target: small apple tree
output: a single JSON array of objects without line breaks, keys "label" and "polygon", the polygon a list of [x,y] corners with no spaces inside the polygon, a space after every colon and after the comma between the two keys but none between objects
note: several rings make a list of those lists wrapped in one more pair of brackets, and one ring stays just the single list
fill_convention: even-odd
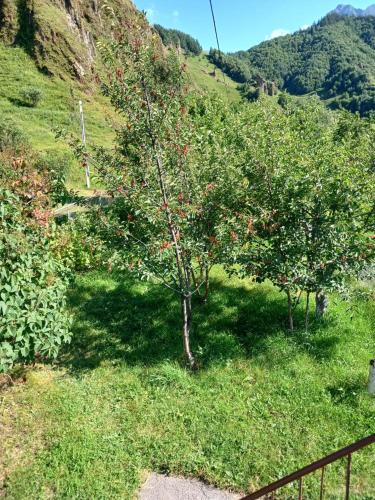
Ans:
[{"label": "small apple tree", "polygon": [[[102,54],[109,72],[103,79],[103,91],[123,118],[123,124],[117,131],[115,151],[97,150],[95,156],[99,176],[116,200],[110,212],[103,216],[111,241],[121,262],[120,267],[134,271],[141,278],[156,279],[177,293],[181,300],[182,332],[184,351],[189,366],[195,369],[196,363],[190,344],[192,313],[192,298],[208,280],[209,269],[228,248],[234,237],[236,222],[231,216],[230,204],[226,198],[233,199],[241,178],[230,165],[230,159],[235,156],[230,150],[236,145],[229,140],[232,114],[220,101],[193,95],[188,84],[185,67],[174,50],[166,50],[155,33],[145,25],[127,30],[109,45],[102,45]],[[200,279],[201,269],[205,271]]]}]

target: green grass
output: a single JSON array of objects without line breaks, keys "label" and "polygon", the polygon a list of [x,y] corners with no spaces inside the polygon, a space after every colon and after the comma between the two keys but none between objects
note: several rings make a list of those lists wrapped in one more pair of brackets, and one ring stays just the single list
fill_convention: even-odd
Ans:
[{"label": "green grass", "polygon": [[205,53],[198,56],[188,57],[186,61],[190,75],[195,85],[200,88],[218,93],[223,99],[232,102],[239,102],[241,98],[237,89],[238,84],[225,75],[220,69],[216,68],[216,77],[210,76],[210,75],[214,70],[215,66],[209,62]]},{"label": "green grass", "polygon": [[[17,384],[2,395],[2,421],[5,435],[0,473],[7,476],[5,495],[11,499],[57,499],[133,498],[147,470],[196,477],[221,487],[248,492],[375,431],[375,402],[366,393],[368,361],[374,354],[374,303],[358,303],[352,320],[348,304],[334,299],[325,321],[313,324],[309,334],[300,329],[291,334],[285,327],[285,298],[269,285],[261,286],[225,277],[223,272],[216,270],[209,305],[195,304],[193,346],[201,365],[199,373],[189,373],[182,366],[178,300],[159,285],[135,283],[131,278],[121,278],[104,273],[90,273],[79,277],[70,297],[74,323],[74,342],[54,366],[39,366],[26,372],[26,384]],[[369,449],[353,456],[353,499],[375,499],[374,450]],[[343,498],[344,462],[327,469],[327,499]],[[318,498],[311,490],[318,487],[318,476],[306,480],[306,499]],[[295,488],[284,490],[282,498],[297,498]],[[296,322],[304,323],[300,310]]]}]

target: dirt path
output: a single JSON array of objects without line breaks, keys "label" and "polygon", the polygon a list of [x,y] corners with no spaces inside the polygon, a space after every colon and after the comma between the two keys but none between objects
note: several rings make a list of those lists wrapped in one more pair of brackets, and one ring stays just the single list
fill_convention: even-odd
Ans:
[{"label": "dirt path", "polygon": [[139,500],[239,500],[242,496],[219,490],[194,479],[186,479],[155,474],[151,474],[140,491]]}]

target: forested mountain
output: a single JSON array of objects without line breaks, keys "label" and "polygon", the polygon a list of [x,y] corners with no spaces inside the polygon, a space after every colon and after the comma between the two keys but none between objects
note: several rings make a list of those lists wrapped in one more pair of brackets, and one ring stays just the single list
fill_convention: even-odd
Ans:
[{"label": "forested mountain", "polygon": [[185,53],[193,55],[199,55],[202,51],[202,47],[199,42],[191,36],[178,30],[172,29],[167,29],[160,25],[156,24],[155,23],[154,27],[159,34],[165,46],[171,45],[178,48],[180,47]]},{"label": "forested mountain", "polygon": [[375,109],[375,17],[369,16],[362,17],[344,16],[332,13],[306,30],[302,30],[295,33],[264,42],[249,50],[219,57],[210,57],[215,63],[240,83],[253,80],[255,75],[260,75],[263,79],[273,81],[278,87],[295,95],[303,95],[315,92],[332,107],[342,107],[365,114]]}]

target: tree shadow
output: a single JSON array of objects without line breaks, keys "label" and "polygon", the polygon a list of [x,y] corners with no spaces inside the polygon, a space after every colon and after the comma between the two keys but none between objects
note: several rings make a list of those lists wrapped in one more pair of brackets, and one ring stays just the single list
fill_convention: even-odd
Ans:
[{"label": "tree shadow", "polygon": [[[236,338],[246,356],[252,358],[274,356],[274,352],[269,346],[269,339],[278,335],[286,339],[299,350],[304,351],[316,360],[321,361],[331,358],[334,354],[336,347],[340,340],[338,335],[327,335],[327,330],[333,326],[335,322],[334,318],[316,320],[310,318],[310,329],[306,332],[304,326],[305,321],[303,307],[297,308],[295,312],[295,323],[296,327],[294,331],[290,331],[288,327],[286,298],[283,294],[278,292],[271,286],[256,286],[250,289],[243,285],[222,284],[221,282],[214,282],[212,288],[214,293],[211,298],[210,310],[210,328],[217,330],[223,329],[231,336]],[[234,312],[226,318],[221,313],[224,307]],[[215,308],[215,301],[220,302],[220,307]],[[200,328],[204,335],[204,329]],[[218,354],[213,352],[214,356]]]},{"label": "tree shadow", "polygon": [[[90,370],[104,362],[116,364],[124,362],[131,365],[150,366],[171,360],[183,363],[181,332],[180,305],[177,295],[160,285],[138,285],[130,276],[117,279],[115,288],[110,289],[96,281],[75,286],[69,297],[70,305],[75,311],[74,334],[72,344],[63,352],[62,363],[74,371]],[[290,333],[286,327],[286,305],[283,295],[275,293],[275,289],[265,286],[250,288],[240,284],[232,285],[213,279],[211,286],[211,295],[208,303],[203,306],[195,296],[192,341],[192,348],[197,354],[202,368],[214,363],[226,362],[231,359],[244,358],[256,359],[260,357],[274,361],[274,352],[269,345],[269,339],[278,335],[293,343],[296,348],[319,360],[331,357],[340,338],[333,336],[315,336],[313,330],[307,333],[300,329]],[[303,311],[296,311],[296,322],[303,324]],[[322,328],[321,324],[315,328]]]},{"label": "tree shadow", "polygon": [[32,105],[19,98],[8,97],[9,102],[15,106],[20,107],[30,108],[34,108],[35,106]]},{"label": "tree shadow", "polygon": [[327,387],[327,390],[335,404],[342,404],[350,406],[353,408],[357,408],[359,405],[359,399],[361,394],[363,394],[363,390],[364,382],[362,377],[358,377],[354,379],[343,380],[341,384]]},{"label": "tree shadow", "polygon": [[179,312],[177,299],[172,293],[160,286],[155,285],[148,288],[147,293],[129,280],[123,280],[112,290],[100,289],[97,284],[93,285],[78,286],[71,293],[69,299],[72,306],[76,308],[73,342],[62,358],[75,369],[93,369],[104,361],[120,362],[124,361],[130,364],[151,365],[166,359],[176,359],[180,357],[182,348],[180,337]]},{"label": "tree shadow", "polygon": [[29,6],[26,0],[16,0],[17,5],[18,23],[18,31],[15,40],[15,44],[23,48],[29,56],[34,57],[35,55],[35,44],[36,28],[34,16],[33,8]]}]

